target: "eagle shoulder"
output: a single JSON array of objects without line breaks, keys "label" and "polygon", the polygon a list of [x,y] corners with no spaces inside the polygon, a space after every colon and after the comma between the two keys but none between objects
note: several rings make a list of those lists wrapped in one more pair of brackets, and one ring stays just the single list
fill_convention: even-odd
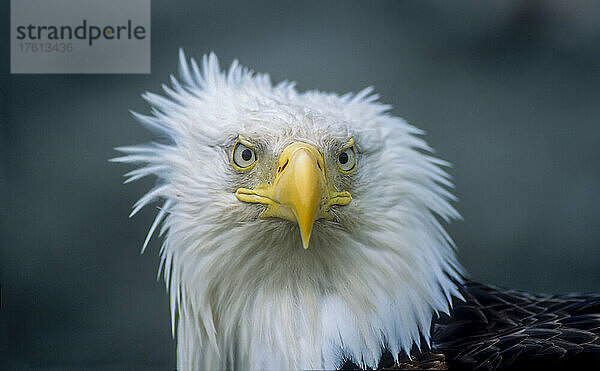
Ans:
[{"label": "eagle shoulder", "polygon": [[[391,353],[384,350],[378,369],[390,370],[498,370],[541,369],[548,370],[587,366],[600,363],[600,295],[536,295],[514,290],[509,290],[465,280],[460,289],[465,301],[454,299],[450,315],[442,314],[431,325],[432,349],[418,349],[414,347],[410,357],[404,354],[399,357],[399,362],[395,364]],[[358,369],[357,365],[347,361],[341,369]]]},{"label": "eagle shoulder", "polygon": [[592,364],[600,361],[600,295],[535,295],[515,290],[506,290],[491,286],[466,280],[461,289],[465,302],[455,299],[450,315],[441,315],[432,325],[433,351],[444,354],[450,369],[469,369],[476,368],[482,370],[548,368]]}]

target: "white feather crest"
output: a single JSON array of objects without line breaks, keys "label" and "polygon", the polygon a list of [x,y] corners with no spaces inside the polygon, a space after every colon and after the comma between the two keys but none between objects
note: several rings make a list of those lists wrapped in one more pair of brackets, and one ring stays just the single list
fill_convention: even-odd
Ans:
[{"label": "white feather crest", "polygon": [[[143,244],[142,252],[160,224],[165,237],[161,250],[161,270],[170,293],[173,331],[177,328],[179,369],[220,368],[282,369],[335,368],[348,359],[364,367],[376,367],[384,347],[396,355],[420,344],[421,335],[429,346],[431,318],[438,312],[448,312],[452,296],[460,297],[455,282],[462,280],[452,241],[436,217],[446,221],[460,217],[450,202],[455,199],[447,189],[453,187],[448,174],[441,167],[449,164],[426,154],[431,150],[419,136],[422,131],[386,113],[391,107],[379,103],[370,86],[357,94],[336,95],[312,91],[297,93],[294,83],[285,81],[273,86],[267,74],[254,74],[234,61],[227,73],[222,72],[215,54],[204,55],[201,68],[180,50],[178,81],[171,75],[171,87],[163,86],[167,98],[148,92],[142,95],[152,107],[150,116],[131,112],[135,119],[164,139],[155,143],[117,148],[126,155],[112,161],[142,165],[127,174],[126,183],[150,175],[158,177],[157,185],[135,203],[132,214],[156,200],[165,200]],[[252,175],[235,173],[229,163],[228,152],[232,143],[239,134],[256,141],[264,150],[265,162],[293,140],[308,141],[325,153],[338,143],[354,137],[359,151],[359,167],[352,179],[333,176],[339,187],[349,187],[354,201],[335,211],[336,222],[320,220],[315,223],[310,249],[301,249],[297,227],[287,221],[257,218],[259,207],[242,203],[233,196],[237,186],[255,186],[257,181]]]}]

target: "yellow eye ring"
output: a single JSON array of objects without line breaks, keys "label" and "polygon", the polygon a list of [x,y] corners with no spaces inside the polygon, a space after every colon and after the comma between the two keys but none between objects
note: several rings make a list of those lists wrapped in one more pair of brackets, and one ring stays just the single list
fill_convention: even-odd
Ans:
[{"label": "yellow eye ring", "polygon": [[353,138],[351,138],[348,142],[342,149],[338,155],[336,160],[337,166],[338,171],[344,174],[348,174],[352,173],[356,170],[357,164],[357,156]]},{"label": "yellow eye ring", "polygon": [[242,171],[247,171],[254,167],[257,162],[257,158],[255,150],[253,145],[242,137],[243,136],[239,136],[235,143],[232,149],[230,156],[230,161],[235,170]]}]

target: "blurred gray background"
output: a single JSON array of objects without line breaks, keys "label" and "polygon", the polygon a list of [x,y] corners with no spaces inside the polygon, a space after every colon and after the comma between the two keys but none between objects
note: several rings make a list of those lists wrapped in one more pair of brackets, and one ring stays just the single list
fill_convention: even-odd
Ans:
[{"label": "blurred gray background", "polygon": [[152,179],[122,186],[122,174],[131,168],[108,163],[116,154],[113,147],[148,141],[152,137],[129,116],[128,109],[149,112],[139,95],[145,90],[157,91],[176,69],[178,47],[197,59],[214,50],[225,67],[235,58],[257,71],[270,73],[274,81],[297,80],[299,88],[341,92],[356,91],[372,84],[395,113],[427,131],[426,139],[440,157],[453,163],[458,208],[465,220],[448,226],[459,247],[459,259],[474,279],[532,291],[557,293],[600,291],[600,21],[600,3],[592,1],[452,1],[450,6],[442,2],[362,1],[268,1],[254,2],[152,1],[152,75],[9,75],[7,0],[0,14],[2,29],[0,104],[0,195],[1,297],[0,347],[2,362],[12,366],[62,367],[66,366],[175,368],[175,344],[170,335],[168,300],[163,283],[156,280],[160,240],[153,239],[146,254],[140,256],[140,247],[156,211],[149,207],[132,219],[127,219],[131,204],[153,184]]}]

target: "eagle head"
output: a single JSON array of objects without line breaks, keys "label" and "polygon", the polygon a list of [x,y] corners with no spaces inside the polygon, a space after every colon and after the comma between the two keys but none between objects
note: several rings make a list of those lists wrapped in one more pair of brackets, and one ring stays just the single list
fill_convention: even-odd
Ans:
[{"label": "eagle head", "polygon": [[171,87],[163,86],[166,97],[147,92],[143,96],[152,107],[151,115],[133,114],[137,120],[157,134],[157,140],[149,144],[117,148],[126,155],[114,160],[141,165],[129,173],[129,181],[150,175],[157,177],[157,185],[136,203],[132,213],[157,200],[163,201],[143,248],[159,224],[164,235],[161,266],[170,293],[173,329],[177,328],[178,368],[332,369],[349,360],[364,367],[376,367],[384,348],[396,356],[428,341],[431,319],[440,311],[447,312],[460,275],[451,240],[440,223],[459,216],[450,203],[454,197],[448,192],[451,182],[443,167],[448,164],[429,155],[430,149],[420,136],[423,132],[386,112],[391,108],[378,102],[370,87],[356,94],[337,95],[315,91],[298,92],[292,82],[272,84],[267,74],[255,74],[234,62],[227,72],[222,72],[215,55],[204,56],[201,69],[180,52],[179,81],[171,75]]}]

